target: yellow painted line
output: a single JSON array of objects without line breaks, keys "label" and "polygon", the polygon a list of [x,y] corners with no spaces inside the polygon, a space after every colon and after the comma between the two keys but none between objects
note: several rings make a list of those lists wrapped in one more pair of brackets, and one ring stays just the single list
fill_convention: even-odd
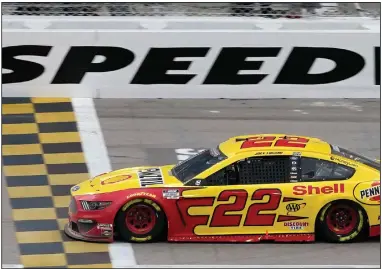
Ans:
[{"label": "yellow painted line", "polygon": [[88,264],[84,265],[69,265],[68,268],[113,268],[112,265],[113,264]]},{"label": "yellow painted line", "polygon": [[55,164],[74,163],[86,163],[86,161],[83,153],[66,153],[58,154],[60,153],[56,154],[44,154],[44,160],[46,164]]},{"label": "yellow painted line", "polygon": [[26,123],[22,124],[2,124],[2,134],[6,135],[17,134],[27,134],[38,133],[38,128],[37,124],[33,123]]},{"label": "yellow painted line", "polygon": [[25,104],[3,104],[2,107],[2,114],[6,115],[7,114],[27,114],[34,113],[34,111],[33,104],[29,103]]},{"label": "yellow painted line", "polygon": [[81,142],[81,140],[80,136],[78,132],[62,132],[60,133],[39,133],[40,143],[60,143],[77,142]]},{"label": "yellow painted line", "polygon": [[75,115],[74,112],[58,112],[54,113],[37,113],[35,114],[36,122],[39,123],[59,122],[72,122],[76,121]]},{"label": "yellow painted line", "polygon": [[13,209],[12,211],[13,215],[13,219],[16,221],[21,220],[40,220],[57,219],[57,216],[54,208],[31,208],[29,209]]},{"label": "yellow painted line", "polygon": [[28,243],[43,243],[60,242],[63,240],[62,239],[60,231],[56,230],[52,231],[38,231],[18,232],[16,233],[16,237],[18,241],[19,244]]},{"label": "yellow painted line", "polygon": [[47,173],[46,168],[44,164],[37,164],[35,165],[24,165],[4,166],[3,168],[6,176],[22,176],[41,175],[46,175]]},{"label": "yellow painted line", "polygon": [[79,173],[77,174],[62,174],[52,175],[48,175],[49,183],[52,185],[75,185],[87,180],[90,179],[89,174],[87,173]]},{"label": "yellow painted line", "polygon": [[56,208],[68,207],[68,206],[70,203],[71,196],[53,196],[53,201],[55,209]]},{"label": "yellow painted line", "polygon": [[31,98],[33,104],[34,103],[58,103],[67,102],[71,102],[71,99],[69,98],[48,98],[40,97],[42,98],[38,97],[40,98]]},{"label": "yellow painted line", "polygon": [[10,198],[19,198],[38,197],[48,197],[52,196],[51,186],[29,186],[27,187],[9,187],[7,188],[9,195]]},{"label": "yellow painted line", "polygon": [[26,144],[24,145],[4,145],[2,146],[2,150],[3,156],[14,155],[27,155],[38,154],[42,154],[42,149],[40,144]]},{"label": "yellow painted line", "polygon": [[108,252],[108,245],[106,244],[99,244],[89,243],[81,241],[71,241],[67,242],[63,242],[64,246],[65,253],[75,253],[94,252]]},{"label": "yellow painted line", "polygon": [[62,266],[66,266],[66,257],[64,253],[59,253],[61,254],[51,254],[31,255],[21,255],[20,259],[24,267],[45,267]]}]

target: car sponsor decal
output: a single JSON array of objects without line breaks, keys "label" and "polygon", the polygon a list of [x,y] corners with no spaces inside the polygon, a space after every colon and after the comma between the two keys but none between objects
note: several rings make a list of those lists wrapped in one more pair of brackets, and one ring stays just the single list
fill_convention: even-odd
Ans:
[{"label": "car sponsor decal", "polygon": [[301,177],[301,170],[300,166],[301,158],[298,156],[290,156],[289,161],[289,165],[290,169],[289,174],[289,181],[294,183],[299,181],[297,179]]},{"label": "car sponsor decal", "polygon": [[145,187],[151,185],[160,184],[164,184],[162,172],[160,168],[150,168],[148,169],[143,169],[138,171],[138,176],[140,183],[141,187]]},{"label": "car sponsor decal", "polygon": [[323,186],[303,185],[298,185],[293,187],[293,194],[296,195],[310,195],[314,194],[318,195],[323,194],[335,194],[344,193],[345,191],[345,185],[344,183],[336,184],[330,184]]},{"label": "car sponsor decal", "polygon": [[292,213],[297,212],[301,209],[303,209],[306,205],[306,203],[291,203],[286,206],[287,213],[288,211],[287,215],[289,215],[289,213]]},{"label": "car sponsor decal", "polygon": [[136,192],[131,194],[130,194],[125,198],[129,199],[135,197],[149,197],[155,199],[156,197],[156,195],[152,193],[144,192]]},{"label": "car sponsor decal", "polygon": [[113,235],[113,225],[111,224],[104,224],[101,223],[97,224],[97,229],[101,231],[101,235],[104,236],[108,236],[108,237]]},{"label": "car sponsor decal", "polygon": [[133,177],[130,175],[120,175],[122,176],[117,176],[109,178],[106,179],[101,181],[101,185],[105,185],[118,183],[129,179]]},{"label": "car sponsor decal", "polygon": [[264,155],[281,155],[284,153],[282,152],[257,152],[256,151],[255,156]]},{"label": "car sponsor decal", "polygon": [[177,189],[165,189],[162,191],[163,197],[163,198],[168,199],[179,199],[180,197],[180,191]]},{"label": "car sponsor decal", "polygon": [[149,199],[144,199],[138,198],[140,199],[134,199],[129,201],[122,207],[122,211],[126,211],[129,207],[137,203],[145,203],[151,205],[156,211],[160,212],[161,210],[161,209],[158,204],[157,204],[153,201]]},{"label": "car sponsor decal", "polygon": [[359,166],[356,163],[352,162],[340,157],[336,156],[331,156],[330,159],[331,160],[342,164],[346,166],[357,167]]},{"label": "car sponsor decal", "polygon": [[360,191],[361,199],[365,199],[364,198],[371,200],[369,201],[380,201],[380,183],[378,182],[373,182],[371,185],[371,187]]},{"label": "car sponsor decal", "polygon": [[360,202],[364,204],[373,205],[380,205],[380,181],[378,180],[374,180],[376,181],[371,181],[359,183],[354,189],[353,193],[355,198]]},{"label": "car sponsor decal", "polygon": [[304,228],[309,226],[309,222],[306,222],[296,221],[294,222],[284,222],[284,226],[287,227],[288,227],[292,230],[303,230]]}]

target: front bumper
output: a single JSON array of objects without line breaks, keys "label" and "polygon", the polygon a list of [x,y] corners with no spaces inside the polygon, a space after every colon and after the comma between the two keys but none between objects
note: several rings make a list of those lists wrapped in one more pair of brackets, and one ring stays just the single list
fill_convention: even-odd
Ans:
[{"label": "front bumper", "polygon": [[68,211],[69,218],[68,223],[64,226],[64,231],[66,235],[74,239],[85,241],[96,242],[113,242],[114,238],[113,223],[113,219],[107,211],[98,211],[96,212],[86,211],[81,208],[78,202],[73,197]]},{"label": "front bumper", "polygon": [[113,242],[113,234],[111,230],[111,235],[107,236],[88,236],[84,235],[79,232],[76,231],[71,227],[73,222],[70,222],[65,225],[64,230],[65,234],[70,237],[77,240],[93,242]]}]

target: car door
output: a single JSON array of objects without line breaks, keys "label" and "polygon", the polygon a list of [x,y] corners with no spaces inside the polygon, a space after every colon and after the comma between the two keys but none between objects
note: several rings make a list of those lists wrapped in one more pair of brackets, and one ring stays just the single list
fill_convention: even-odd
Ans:
[{"label": "car door", "polygon": [[[229,185],[229,191],[243,190],[242,195],[246,196],[246,203],[244,209],[240,212],[241,216],[240,225],[234,228],[229,228],[228,232],[234,234],[268,234],[279,232],[278,225],[286,220],[283,214],[280,214],[285,203],[289,199],[283,199],[288,196],[286,193],[292,181],[297,179],[298,169],[298,159],[291,155],[275,155],[271,156],[260,156],[251,157],[237,163],[238,170],[238,184]],[[232,214],[227,211],[223,216],[227,219],[227,215]]]},{"label": "car door", "polygon": [[204,221],[195,226],[194,231],[195,235],[225,235],[258,234],[270,233],[275,231],[275,224],[278,220],[278,211],[283,202],[283,190],[294,176],[290,169],[298,165],[291,166],[292,162],[290,156],[268,156],[266,157],[256,157],[240,160],[214,173],[203,180],[203,184],[204,188],[184,193],[183,198],[194,198],[204,199],[208,205],[203,206],[199,205],[189,209],[188,214],[195,216],[204,216]]}]

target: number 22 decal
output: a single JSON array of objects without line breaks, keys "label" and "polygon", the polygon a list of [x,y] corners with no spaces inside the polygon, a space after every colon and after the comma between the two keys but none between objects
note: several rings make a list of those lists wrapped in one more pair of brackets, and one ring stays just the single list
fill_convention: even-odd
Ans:
[{"label": "number 22 decal", "polygon": [[[279,189],[259,189],[254,192],[250,201],[256,201],[249,206],[246,217],[244,222],[244,226],[273,226],[277,214],[267,213],[262,213],[262,211],[269,211],[276,210],[279,206],[281,200],[282,194]],[[230,204],[221,204],[216,207],[212,215],[212,218],[210,223],[210,227],[236,227],[240,225],[243,214],[234,214],[232,213],[242,211],[245,207],[248,196],[248,192],[245,190],[226,190],[221,192],[216,201],[229,201],[229,197],[235,197],[235,201]],[[257,202],[264,199],[267,195],[270,199],[266,202]],[[228,211],[230,214],[226,215]]]},{"label": "number 22 decal", "polygon": [[[242,143],[241,147],[242,149],[246,148],[261,147],[271,147],[273,143],[276,138],[276,136],[266,136],[262,137],[251,137],[247,140]],[[293,147],[306,148],[306,142],[307,144],[310,140],[302,137],[288,137],[286,138],[281,138],[277,139],[274,145],[274,147]]]}]

